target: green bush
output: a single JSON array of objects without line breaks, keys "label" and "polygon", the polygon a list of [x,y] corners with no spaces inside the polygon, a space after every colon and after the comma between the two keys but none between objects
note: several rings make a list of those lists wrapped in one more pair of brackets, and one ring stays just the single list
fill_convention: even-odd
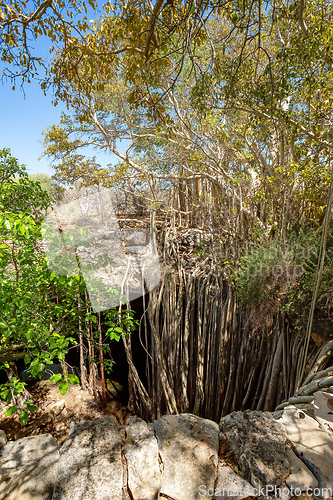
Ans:
[{"label": "green bush", "polygon": [[[279,311],[287,313],[297,326],[301,329],[305,325],[310,307],[321,237],[321,230],[310,230],[306,232],[291,233],[285,240],[277,237],[260,245],[255,245],[243,252],[238,268],[235,274],[238,294],[242,300],[252,311],[257,318],[258,323],[268,321]],[[331,229],[327,244],[325,263],[317,300],[317,309],[322,309],[323,315],[327,315],[333,303],[333,238]]]}]

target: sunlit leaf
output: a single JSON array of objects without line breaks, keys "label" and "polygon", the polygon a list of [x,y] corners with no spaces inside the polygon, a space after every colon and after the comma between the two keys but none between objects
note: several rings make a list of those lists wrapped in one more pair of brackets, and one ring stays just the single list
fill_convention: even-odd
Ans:
[{"label": "sunlit leaf", "polygon": [[68,390],[68,382],[63,380],[59,383],[59,387],[60,393],[63,397],[67,392]]}]

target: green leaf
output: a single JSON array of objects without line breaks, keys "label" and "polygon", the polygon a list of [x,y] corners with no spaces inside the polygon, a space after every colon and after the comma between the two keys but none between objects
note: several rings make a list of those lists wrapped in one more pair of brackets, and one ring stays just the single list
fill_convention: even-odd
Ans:
[{"label": "green leaf", "polygon": [[28,412],[24,410],[22,412],[21,410],[19,417],[19,421],[21,425],[25,425],[27,423],[29,416]]},{"label": "green leaf", "polygon": [[49,380],[52,382],[56,383],[60,381],[62,378],[62,374],[55,374],[51,376]]},{"label": "green leaf", "polygon": [[13,414],[17,411],[17,405],[13,405],[15,406],[11,406],[6,412],[6,416],[9,416]]},{"label": "green leaf", "polygon": [[37,411],[38,408],[34,405],[30,404],[27,405],[27,410],[31,411],[29,412],[33,412]]},{"label": "green leaf", "polygon": [[60,393],[63,397],[67,392],[68,390],[68,382],[63,380],[59,383],[59,387]]},{"label": "green leaf", "polygon": [[232,13],[230,17],[232,22],[234,25],[235,27],[236,25],[238,20],[238,16],[237,13]]},{"label": "green leaf", "polygon": [[31,356],[29,353],[25,355],[24,359],[24,363],[27,365],[31,360]]},{"label": "green leaf", "polygon": [[9,389],[4,391],[3,390],[2,396],[5,400],[8,403],[6,404],[10,404],[10,403],[12,399],[12,395]]},{"label": "green leaf", "polygon": [[68,377],[69,382],[73,385],[79,384],[80,383],[79,379],[76,375],[72,374],[69,374]]},{"label": "green leaf", "polygon": [[33,336],[33,332],[31,331],[27,331],[25,335],[26,335],[27,340],[31,340],[31,339]]}]

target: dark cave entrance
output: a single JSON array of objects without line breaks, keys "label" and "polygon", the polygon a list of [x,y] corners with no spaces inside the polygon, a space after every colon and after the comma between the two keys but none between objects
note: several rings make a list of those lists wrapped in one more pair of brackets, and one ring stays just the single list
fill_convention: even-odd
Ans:
[{"label": "dark cave entrance", "polygon": [[[141,323],[131,334],[132,355],[132,359],[142,382],[147,388],[147,378],[146,374],[147,354],[143,344],[150,346],[150,331],[148,319],[145,323],[143,318],[144,310],[144,304],[146,308],[149,300],[149,292],[144,297],[140,297],[130,302],[130,307],[135,313],[134,318]],[[114,340],[110,342],[110,354],[105,354],[105,359],[112,359],[115,363],[111,373],[105,374],[105,378],[113,381],[123,387],[117,396],[123,405],[127,406],[129,399],[129,387],[128,378],[129,368],[125,350],[122,339],[118,342]],[[66,356],[66,362],[71,366],[79,366],[79,345],[70,348],[69,352]],[[107,327],[103,320],[103,311],[101,317],[103,339],[103,343],[108,341],[105,335]],[[145,340],[142,343],[140,337]]]}]

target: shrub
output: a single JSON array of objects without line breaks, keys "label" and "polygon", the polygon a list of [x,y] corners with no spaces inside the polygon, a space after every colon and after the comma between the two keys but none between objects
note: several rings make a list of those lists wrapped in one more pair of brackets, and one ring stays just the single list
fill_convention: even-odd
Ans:
[{"label": "shrub", "polygon": [[[305,232],[290,233],[285,240],[277,237],[260,245],[255,245],[243,253],[235,274],[238,294],[246,305],[251,309],[253,321],[258,325],[271,323],[275,314],[279,311],[287,313],[298,328],[303,328],[306,322],[311,301],[313,287],[320,245],[321,232],[317,230],[309,230]],[[317,301],[317,309],[324,309],[323,314],[328,314],[333,303],[333,238],[331,233],[328,239],[325,263]]]}]

